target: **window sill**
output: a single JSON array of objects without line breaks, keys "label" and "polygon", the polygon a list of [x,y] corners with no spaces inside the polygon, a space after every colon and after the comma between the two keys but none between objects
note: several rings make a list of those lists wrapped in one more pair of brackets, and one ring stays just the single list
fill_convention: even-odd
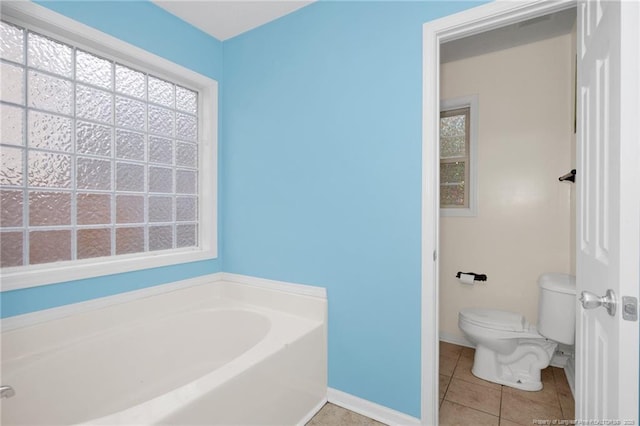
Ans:
[{"label": "window sill", "polygon": [[440,208],[440,217],[476,217],[477,213],[476,209],[472,208]]},{"label": "window sill", "polygon": [[217,255],[215,249],[204,250],[194,249],[178,249],[158,252],[145,252],[143,257],[139,254],[126,255],[93,259],[77,260],[37,265],[22,266],[2,269],[2,281],[0,291],[7,291],[96,277],[159,267],[204,260],[215,259]]}]

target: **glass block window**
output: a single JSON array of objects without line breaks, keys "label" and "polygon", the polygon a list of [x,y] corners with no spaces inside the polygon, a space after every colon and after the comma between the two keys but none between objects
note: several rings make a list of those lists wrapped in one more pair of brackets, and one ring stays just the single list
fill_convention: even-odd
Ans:
[{"label": "glass block window", "polygon": [[1,89],[0,178],[0,229],[1,267],[11,267],[194,247],[198,246],[198,227],[199,125],[198,92],[170,81],[2,20],[0,38]]},{"label": "glass block window", "polygon": [[470,107],[442,111],[440,117],[440,208],[469,208],[470,148]]}]

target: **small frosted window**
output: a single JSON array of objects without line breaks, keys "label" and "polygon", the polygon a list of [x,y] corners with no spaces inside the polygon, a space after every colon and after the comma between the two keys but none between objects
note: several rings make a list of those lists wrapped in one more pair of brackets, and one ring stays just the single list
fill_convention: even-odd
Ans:
[{"label": "small frosted window", "polygon": [[456,109],[442,111],[440,121],[440,208],[469,208],[470,133],[470,107]]},{"label": "small frosted window", "polygon": [[0,243],[2,267],[11,267],[198,246],[198,183],[199,145],[198,92],[164,79],[11,23],[1,21],[0,26],[1,106],[0,175]]}]

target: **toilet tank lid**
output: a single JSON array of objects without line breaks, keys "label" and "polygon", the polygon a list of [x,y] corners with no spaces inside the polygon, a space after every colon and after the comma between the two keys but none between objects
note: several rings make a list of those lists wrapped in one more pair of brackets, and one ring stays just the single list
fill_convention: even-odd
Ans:
[{"label": "toilet tank lid", "polygon": [[538,283],[541,289],[543,289],[567,294],[576,295],[576,283],[575,276],[563,273],[546,273],[539,276]]},{"label": "toilet tank lid", "polygon": [[512,331],[520,332],[525,331],[527,323],[523,315],[512,312],[497,310],[477,308],[466,308],[461,310],[459,314],[464,320],[479,326],[497,330]]}]

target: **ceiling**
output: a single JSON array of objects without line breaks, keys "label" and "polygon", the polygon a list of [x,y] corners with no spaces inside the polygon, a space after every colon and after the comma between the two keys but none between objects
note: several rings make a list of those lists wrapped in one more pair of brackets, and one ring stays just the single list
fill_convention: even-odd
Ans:
[{"label": "ceiling", "polygon": [[220,40],[225,40],[279,18],[311,3],[316,0],[152,0],[155,4],[194,26]]},{"label": "ceiling", "polygon": [[572,30],[576,21],[576,8],[571,8],[566,10],[521,22],[442,44],[440,53],[442,63],[453,61],[488,53],[547,39],[558,36],[569,34]]}]

